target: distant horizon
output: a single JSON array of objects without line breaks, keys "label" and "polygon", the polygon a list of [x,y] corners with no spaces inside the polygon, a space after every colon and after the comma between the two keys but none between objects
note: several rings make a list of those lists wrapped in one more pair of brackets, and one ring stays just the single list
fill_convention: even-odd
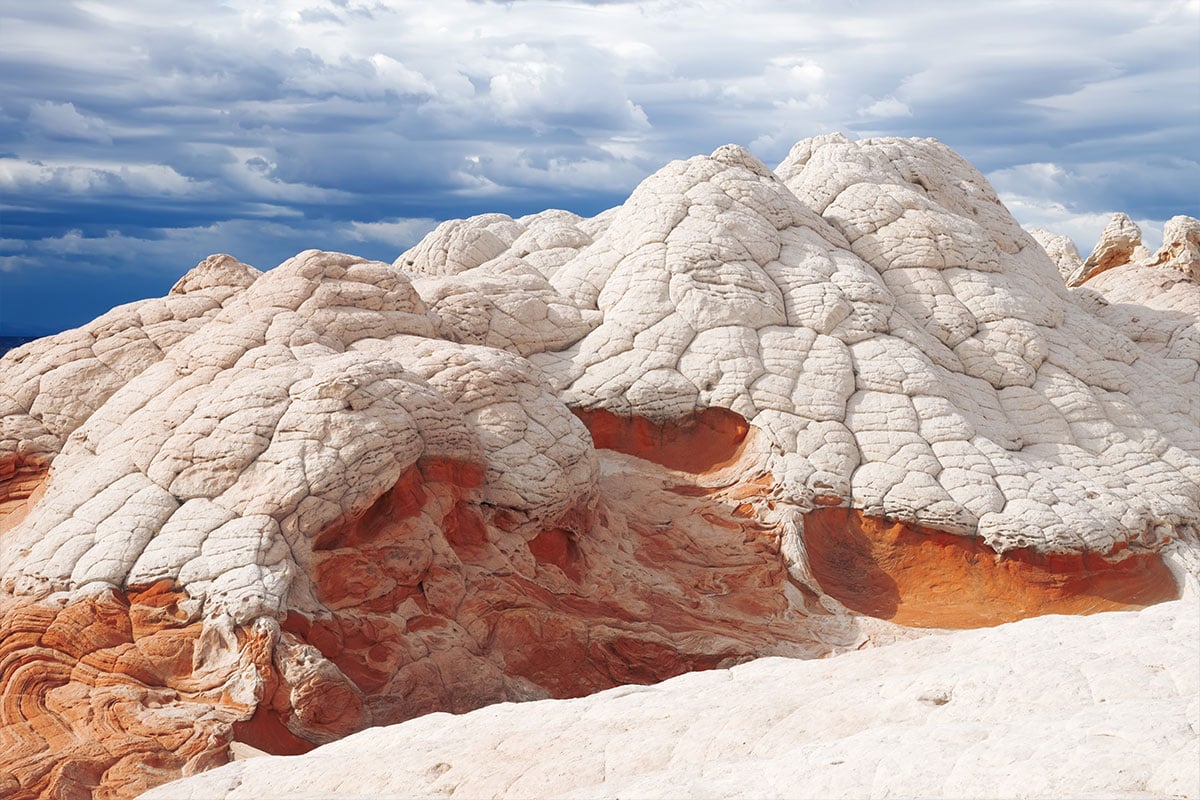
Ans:
[{"label": "distant horizon", "polygon": [[1200,0],[1099,0],[1089,3],[984,0],[964,6],[928,1],[898,5],[876,0],[815,1],[794,7],[762,0],[451,0],[438,4],[344,0],[159,4],[141,0],[34,5],[0,11],[0,253],[0,335],[45,335],[83,324],[116,305],[164,294],[181,275],[211,253],[225,252],[264,270],[311,246],[390,262],[442,220],[495,211],[517,216],[556,207],[589,216],[622,202],[636,184],[670,161],[741,143],[773,167],[799,139],[840,130],[852,138],[885,135],[935,137],[983,171],[1019,223],[1070,236],[1085,257],[1113,212],[1128,213],[1154,249],[1164,221],[1177,213],[1200,217],[1200,164],[1195,143],[1200,140]]}]

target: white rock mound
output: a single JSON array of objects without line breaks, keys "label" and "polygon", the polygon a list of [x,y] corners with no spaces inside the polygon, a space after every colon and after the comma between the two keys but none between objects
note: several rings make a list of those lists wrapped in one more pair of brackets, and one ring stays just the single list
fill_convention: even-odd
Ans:
[{"label": "white rock mound", "polygon": [[[1120,219],[1087,262],[1106,268],[1071,290],[1045,250],[1011,218],[979,171],[935,140],[847,139],[835,134],[799,142],[774,172],[740,146],[669,164],[640,184],[624,204],[588,220],[557,210],[515,219],[498,213],[444,223],[392,264],[309,249],[264,274],[227,256],[210,257],[163,298],[117,308],[85,327],[20,347],[0,359],[0,663],[41,665],[0,672],[0,793],[22,798],[102,789],[120,796],[223,759],[234,736],[289,751],[427,711],[567,694],[770,654],[825,654],[916,634],[865,621],[818,579],[818,556],[858,592],[883,596],[866,613],[892,620],[902,586],[885,570],[868,579],[860,566],[879,552],[821,549],[815,516],[832,509],[890,525],[902,552],[957,556],[974,591],[997,594],[984,570],[1009,570],[1039,591],[1111,601],[1097,573],[1164,582],[1159,552],[1194,575],[1200,528],[1200,284],[1166,266],[1195,264],[1195,220],[1174,223],[1158,267],[1133,264],[1141,234]],[[1121,653],[1168,660],[1173,675],[1190,665],[1175,643],[1194,604],[1171,611],[944,639],[845,662],[846,674],[868,676],[920,661],[971,703],[920,701],[894,721],[838,722],[840,704],[820,712],[845,743],[794,751],[796,765],[841,754],[876,765],[845,779],[845,791],[908,792],[937,771],[946,794],[987,785],[983,771],[954,782],[957,760],[925,763],[911,726],[944,722],[937,743],[963,742],[985,761],[990,703],[1014,703],[1031,678],[1005,679],[993,667],[1034,639],[1112,660],[1122,680],[1154,685],[1146,703],[1178,703],[1182,690],[1152,678],[1153,664],[1118,670]],[[701,731],[702,750],[652,751],[610,779],[635,794],[666,783],[704,794],[708,776],[671,784],[713,754],[729,753],[748,791],[841,791],[841,772],[822,771],[808,784],[760,739],[738,738],[805,715],[802,704],[777,716],[778,685],[821,687],[837,668],[785,663],[742,669],[748,683],[706,710],[724,723],[741,697],[749,727]],[[1096,684],[1064,650],[1046,668],[1045,726],[1014,722],[999,751],[1007,765],[1026,733],[1049,747],[1056,730],[1107,766],[1109,747],[1082,736],[1094,712],[1107,736],[1127,710],[1072,700]],[[560,779],[513,761],[474,785],[483,793],[588,792],[606,777],[581,753],[563,750]],[[1154,709],[1164,752],[1178,753],[1195,713]],[[1192,774],[1165,767],[1121,782],[1131,792],[1181,786]],[[655,743],[683,723],[648,703],[641,721]],[[489,740],[506,756],[525,745],[507,720]],[[362,783],[362,793],[424,791],[408,771],[403,784]],[[1039,791],[1100,789],[1048,773]],[[894,784],[883,740],[907,754]],[[917,571],[923,589],[966,593]],[[877,701],[863,686],[827,701]],[[600,747],[576,726],[567,740]],[[48,675],[37,692],[19,676]],[[1152,730],[1142,715],[1129,730]]]},{"label": "white rock mound", "polygon": [[[669,165],[642,183],[625,204],[590,221],[554,211],[516,221],[497,214],[443,224],[392,267],[312,250],[261,276],[229,259],[206,262],[166,298],[117,309],[91,325],[20,349],[5,359],[2,455],[49,460],[61,448],[47,497],[5,541],[0,560],[6,590],[27,596],[172,579],[237,623],[311,604],[304,586],[305,538],[370,505],[421,455],[488,461],[487,497],[522,514],[551,518],[595,490],[587,436],[568,406],[662,420],[714,406],[734,410],[764,434],[757,443],[780,500],[804,512],[820,501],[981,538],[995,551],[1104,552],[1190,537],[1200,509],[1200,354],[1184,340],[1164,352],[1143,348],[1071,295],[1042,249],[1007,214],[982,176],[953,152],[933,141],[863,140],[829,136],[799,143],[774,173],[739,146]],[[461,382],[507,389],[478,401]]]},{"label": "white rock mound", "polygon": [[1083,266],[1083,260],[1075,244],[1070,237],[1052,232],[1042,228],[1032,228],[1028,232],[1046,252],[1051,259],[1057,266],[1065,282],[1070,280],[1071,276]]}]

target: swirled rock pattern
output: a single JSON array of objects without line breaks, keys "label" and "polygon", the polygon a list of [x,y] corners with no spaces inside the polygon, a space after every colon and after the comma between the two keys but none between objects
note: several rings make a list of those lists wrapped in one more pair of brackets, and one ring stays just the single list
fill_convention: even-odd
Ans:
[{"label": "swirled rock pattern", "polygon": [[[267,272],[215,255],[184,276],[167,297],[117,308],[85,327],[19,347],[0,360],[0,683],[4,719],[0,782],[7,795],[121,797],[229,758],[231,741],[278,753],[300,752],[366,727],[502,701],[575,696],[769,655],[817,656],[919,635],[912,626],[977,627],[1033,614],[1137,608],[1178,594],[1159,550],[1187,566],[1200,522],[1200,343],[1194,284],[1183,273],[1111,269],[1072,291],[1038,242],[1014,223],[979,172],[936,141],[823,137],[798,143],[774,172],[739,146],[668,165],[644,181],[624,204],[589,220],[557,210],[515,219],[498,213],[445,223],[391,264],[310,249]],[[928,586],[932,574],[977,586],[950,609]]]}]

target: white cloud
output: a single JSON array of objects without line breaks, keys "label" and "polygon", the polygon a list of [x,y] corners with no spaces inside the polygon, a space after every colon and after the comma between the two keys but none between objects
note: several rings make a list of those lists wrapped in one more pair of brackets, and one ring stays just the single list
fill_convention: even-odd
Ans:
[{"label": "white cloud", "polygon": [[811,58],[787,55],[768,58],[763,63],[759,74],[743,78],[724,81],[720,93],[720,100],[747,109],[760,109],[768,119],[790,116],[798,111],[803,113],[827,107],[829,103],[827,72],[821,65]]},{"label": "white cloud", "polygon": [[25,241],[11,247],[0,240],[0,249],[10,252],[4,256],[5,270],[9,272],[39,270],[55,275],[67,270],[86,272],[107,271],[116,263],[136,265],[128,277],[166,276],[174,279],[210,254],[225,252],[259,268],[270,268],[307,247],[354,252],[355,245],[374,244],[371,256],[391,261],[437,223],[429,219],[396,219],[384,222],[289,222],[258,219],[228,219],[198,226],[157,228],[152,235],[134,235],[111,229],[100,235],[89,235],[80,229],[71,229],[60,235]]},{"label": "white cloud", "polygon": [[1041,227],[1070,236],[1086,257],[1112,214],[1118,211],[1130,214],[1142,230],[1144,242],[1153,249],[1161,243],[1163,220],[1177,213],[1195,214],[1198,210],[1185,204],[1156,204],[1157,214],[1149,215],[1138,211],[1138,199],[1156,195],[1162,187],[1191,183],[1200,176],[1200,164],[1150,161],[1135,157],[1126,162],[1100,161],[1082,161],[1068,168],[1052,161],[1018,164],[991,172],[987,177],[1019,222],[1026,227]]},{"label": "white cloud", "polygon": [[261,154],[243,150],[231,150],[242,158],[222,166],[220,171],[229,188],[248,199],[303,203],[329,202],[334,203],[347,201],[351,193],[319,187],[300,182],[293,182],[282,179],[278,176],[278,165],[273,153]]},{"label": "white cloud", "polygon": [[398,60],[382,53],[375,53],[369,59],[384,86],[404,94],[417,94],[432,95],[436,91],[432,83],[419,72],[411,69]]},{"label": "white cloud", "polygon": [[651,127],[644,110],[631,100],[613,72],[596,69],[595,58],[609,60],[606,53],[585,46],[549,45],[537,47],[523,43],[494,54],[489,61],[488,99],[497,121],[529,125],[536,133],[562,126],[614,131],[625,133]]},{"label": "white cloud", "polygon": [[912,117],[912,112],[908,105],[892,96],[888,96],[872,103],[859,111],[860,116],[876,119],[883,119],[901,117]]},{"label": "white cloud", "polygon": [[1060,165],[1050,162],[1035,162],[1037,163],[1020,164],[991,172],[987,177],[998,192],[1005,192],[1014,196],[1039,197],[1050,199],[1063,194],[1067,183],[1074,177]]},{"label": "white cloud", "polygon": [[107,125],[99,118],[82,114],[76,108],[72,102],[56,103],[49,101],[38,101],[31,107],[28,118],[29,124],[50,136],[106,143],[111,143],[111,137]]},{"label": "white cloud", "polygon": [[671,65],[654,47],[642,41],[632,40],[621,40],[610,42],[602,42],[597,44],[608,47],[615,59],[614,70],[624,78],[634,80],[651,80],[669,77]]},{"label": "white cloud", "polygon": [[0,158],[0,187],[6,191],[27,193],[34,192],[70,193],[77,195],[100,195],[117,193],[133,197],[198,195],[213,186],[184,177],[169,166],[158,164],[82,163],[42,163],[10,158]]},{"label": "white cloud", "polygon": [[[1169,99],[1169,106],[1174,114],[1195,119],[1200,110],[1200,92],[1196,91],[1200,71],[1195,63],[1174,67],[1168,62],[1153,71],[1155,87],[1151,91],[1145,74],[1118,74],[1084,84],[1067,92],[1031,99],[1031,105],[1047,109],[1049,119],[1060,125],[1101,125],[1112,122],[1115,115],[1138,118],[1164,112],[1164,100]],[[1200,33],[1200,20],[1192,31]],[[1160,122],[1170,123],[1169,119]]]},{"label": "white cloud", "polygon": [[[192,259],[184,240],[269,259],[328,242],[385,253],[408,234],[411,220],[544,205],[593,208],[618,200],[644,176],[668,161],[732,142],[748,144],[769,164],[782,158],[797,139],[827,131],[938,137],[984,169],[1024,222],[1071,232],[1085,251],[1113,209],[1144,221],[1200,212],[1194,190],[1200,179],[1195,143],[1200,137],[1200,54],[1194,46],[1200,11],[1197,0],[1093,0],[1085,4],[1019,0],[779,3],[774,0],[642,0],[638,2],[286,0],[216,3],[205,0],[81,0],[77,3],[9,4],[0,14],[7,45],[0,57],[0,129],[6,132],[0,182],[7,203],[40,220],[22,229],[30,248],[4,250],[0,258],[48,259],[52,241],[79,227],[78,249],[115,247],[102,232],[111,228],[130,240],[103,255],[115,270],[136,270],[138,258]],[[63,210],[87,204],[89,218],[76,220]],[[268,223],[282,225],[256,240],[251,232]]]},{"label": "white cloud", "polygon": [[405,249],[414,245],[437,225],[437,220],[429,218],[404,218],[369,222],[352,221],[349,225],[348,237],[358,241],[374,241],[381,242]]},{"label": "white cloud", "polygon": [[[1086,211],[1072,210],[1062,203],[1040,198],[1001,193],[999,197],[1024,229],[1039,227],[1055,233],[1068,236],[1075,244],[1082,256],[1086,257],[1098,241],[1101,233],[1117,209],[1100,211]],[[1143,219],[1133,220],[1141,230],[1143,243],[1153,251],[1162,244],[1163,220]]]},{"label": "white cloud", "polygon": [[[781,151],[798,137],[830,129],[879,131],[883,120],[900,131],[939,136],[955,146],[988,146],[974,135],[1030,139],[1039,122],[1062,128],[1081,107],[1145,111],[1171,101],[1186,113],[1185,87],[1195,83],[1195,66],[1178,63],[1181,37],[1199,21],[1194,2],[1104,1],[1070,8],[1037,2],[917,3],[780,4],[763,0],[648,0],[639,3],[467,2],[318,3],[313,0],[279,0],[270,4],[154,4],[138,0],[119,4],[89,1],[75,26],[32,18],[11,21],[34,61],[73,65],[82,79],[75,93],[58,88],[57,109],[94,90],[120,105],[123,125],[135,114],[162,119],[161,133],[149,146],[169,150],[171,135],[240,142],[334,136],[349,129],[401,130],[415,142],[426,136],[444,142],[501,136],[508,141],[574,135],[594,145],[640,133],[657,143],[649,157],[657,163],[726,141],[764,142]],[[1148,75],[1175,76],[1165,88],[1145,81]],[[171,113],[182,106],[192,108],[190,120]]]}]

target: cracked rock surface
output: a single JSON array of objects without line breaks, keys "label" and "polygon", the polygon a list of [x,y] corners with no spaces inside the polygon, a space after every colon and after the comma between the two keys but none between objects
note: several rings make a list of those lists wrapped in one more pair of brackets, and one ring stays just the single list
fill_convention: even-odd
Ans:
[{"label": "cracked rock surface", "polygon": [[231,741],[276,753],[299,753],[366,727],[505,701],[577,696],[771,655],[811,658],[921,636],[923,629],[991,625],[1033,615],[1137,608],[1177,597],[1183,576],[1195,573],[1200,521],[1200,286],[1189,274],[1195,227],[1181,217],[1155,266],[1121,262],[1134,235],[1116,220],[1102,271],[1071,290],[1060,273],[1072,252],[1022,231],[975,168],[935,140],[848,139],[834,134],[800,142],[774,171],[737,145],[668,165],[642,182],[624,204],[588,220],[557,209],[516,219],[497,213],[444,223],[391,264],[310,249],[263,273],[228,256],[212,256],[183,277],[167,297],[121,306],[83,327],[20,347],[0,361],[0,795],[123,797],[228,760]]}]

